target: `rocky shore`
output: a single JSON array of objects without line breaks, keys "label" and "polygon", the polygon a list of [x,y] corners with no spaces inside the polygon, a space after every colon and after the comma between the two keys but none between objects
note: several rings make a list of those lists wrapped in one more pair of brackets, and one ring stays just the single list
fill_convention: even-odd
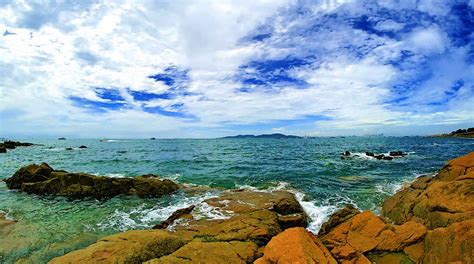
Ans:
[{"label": "rocky shore", "polygon": [[[194,212],[202,207],[192,206],[178,210],[166,220],[149,230],[133,230],[105,237],[85,248],[71,252],[51,260],[50,263],[262,263],[474,263],[474,153],[449,161],[434,177],[422,176],[382,203],[382,216],[369,211],[361,211],[349,205],[333,214],[322,226],[317,235],[305,230],[309,220],[304,210],[290,191],[257,191],[239,190],[225,191],[220,196],[203,201],[219,219],[208,219]],[[25,166],[11,178],[8,186],[28,192],[30,185],[49,186],[51,180],[61,183],[59,189],[77,185],[71,189],[89,190],[86,186],[92,187],[94,195],[112,186],[122,186],[118,182],[101,190],[95,183],[95,178],[86,185],[80,180],[84,177],[88,179],[95,176],[53,170],[46,164]],[[39,187],[34,190],[46,190],[47,194],[65,195],[69,192],[53,192],[54,188]],[[135,186],[134,191],[125,188],[124,194],[139,194]],[[127,178],[129,186],[137,185]],[[142,180],[151,179],[143,176]]]}]

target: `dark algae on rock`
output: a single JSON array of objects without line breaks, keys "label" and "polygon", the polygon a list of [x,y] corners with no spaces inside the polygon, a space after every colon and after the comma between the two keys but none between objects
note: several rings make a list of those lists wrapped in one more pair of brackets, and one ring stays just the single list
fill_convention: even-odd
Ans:
[{"label": "dark algae on rock", "polygon": [[172,193],[178,190],[179,186],[171,180],[165,179],[161,179],[157,176],[153,175],[147,175],[130,178],[115,178],[91,175],[84,173],[71,173],[61,170],[55,170],[45,163],[39,165],[33,164],[21,168],[11,177],[4,180],[9,189],[18,189],[28,193],[42,195],[55,195],[78,199],[87,198],[94,198],[101,199],[110,198],[119,195],[137,195],[141,197],[156,197]]}]

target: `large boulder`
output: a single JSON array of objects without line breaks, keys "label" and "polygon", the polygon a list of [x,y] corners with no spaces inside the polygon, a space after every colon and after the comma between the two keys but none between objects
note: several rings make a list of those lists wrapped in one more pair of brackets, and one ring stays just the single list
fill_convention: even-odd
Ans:
[{"label": "large boulder", "polygon": [[33,164],[20,168],[13,176],[9,178],[4,180],[6,184],[9,189],[20,189],[23,183],[34,183],[44,181],[49,179],[49,175],[53,170],[48,164],[44,163],[39,165]]},{"label": "large boulder", "polygon": [[4,145],[0,145],[0,153],[6,153],[7,151],[5,146]]},{"label": "large boulder", "polygon": [[93,198],[102,199],[110,198],[119,195],[137,195],[141,197],[156,197],[172,193],[178,190],[179,186],[175,183],[167,179],[161,180],[159,177],[152,175],[141,176],[132,178],[115,178],[98,176],[82,173],[71,173],[64,171],[52,169],[48,164],[43,163],[40,165],[32,164],[19,169],[12,177],[5,180],[8,188],[13,189],[19,189],[25,192],[40,195],[56,195],[80,199],[89,197]]},{"label": "large boulder", "polygon": [[[370,255],[377,255],[382,252],[402,252],[407,247],[421,241],[424,237],[427,230],[425,226],[414,221],[410,221],[402,225],[392,225],[387,223],[381,218],[369,211],[365,211],[357,214],[342,222],[331,229],[326,229],[320,238],[325,245],[339,262],[348,262],[352,263],[358,261],[362,263],[371,263],[368,257]],[[336,213],[332,216],[338,217],[341,215]],[[336,221],[330,219],[329,222],[336,223]]]},{"label": "large boulder", "polygon": [[303,228],[299,227],[287,229],[271,239],[269,243],[265,247],[263,251],[264,256],[258,259],[253,263],[258,264],[285,263],[310,263],[333,264],[337,263],[328,250],[319,240],[319,239]]},{"label": "large boulder", "polygon": [[414,220],[423,224],[431,229],[439,227],[445,227],[453,223],[462,221],[474,218],[474,177],[474,151],[469,154],[451,161],[434,177],[422,176],[414,182],[383,202],[382,210],[383,214],[397,224],[400,224],[410,220]]}]

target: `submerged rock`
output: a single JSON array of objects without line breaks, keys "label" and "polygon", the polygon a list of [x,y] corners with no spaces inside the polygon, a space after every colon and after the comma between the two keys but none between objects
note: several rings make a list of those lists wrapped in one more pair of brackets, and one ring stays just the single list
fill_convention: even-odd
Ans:
[{"label": "submerged rock", "polygon": [[301,227],[286,229],[286,230],[271,239],[269,243],[265,247],[263,251],[264,256],[258,259],[253,263],[258,264],[285,263],[313,263],[336,264],[336,261],[326,247],[321,242],[318,238],[313,235],[308,231]]},{"label": "submerged rock", "polygon": [[158,177],[149,175],[130,178],[113,178],[93,175],[82,173],[71,173],[60,170],[53,170],[46,162],[39,165],[33,164],[20,168],[11,178],[5,179],[8,189],[19,189],[25,192],[42,195],[56,195],[79,199],[88,197],[101,199],[108,198],[118,195],[137,195],[141,197],[153,197],[160,196],[172,193],[178,190],[179,186],[170,180],[164,179],[162,180]]}]

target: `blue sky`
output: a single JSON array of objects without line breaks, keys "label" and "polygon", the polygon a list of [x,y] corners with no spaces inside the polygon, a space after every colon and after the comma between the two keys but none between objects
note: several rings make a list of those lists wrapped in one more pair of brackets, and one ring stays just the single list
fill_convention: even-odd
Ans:
[{"label": "blue sky", "polygon": [[129,138],[152,137],[212,137],[249,133],[282,133],[313,136],[385,134],[390,135],[434,134],[474,125],[474,0],[460,0],[338,1],[334,0],[314,1],[275,0],[271,1],[92,1],[4,1],[0,3],[0,54],[2,58],[0,88],[0,137],[124,137]]}]

